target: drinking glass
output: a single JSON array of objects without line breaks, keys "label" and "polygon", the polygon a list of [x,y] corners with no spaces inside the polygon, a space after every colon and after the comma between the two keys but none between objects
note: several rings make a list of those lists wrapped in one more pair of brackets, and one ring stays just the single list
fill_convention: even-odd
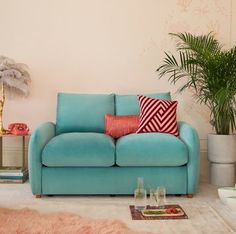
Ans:
[{"label": "drinking glass", "polygon": [[135,204],[135,209],[139,210],[143,210],[146,209],[146,203],[147,197],[146,190],[144,188],[144,181],[143,177],[138,177],[137,182],[137,190],[136,188],[134,192]]},{"label": "drinking glass", "polygon": [[165,205],[166,201],[166,190],[164,186],[161,186],[157,188],[158,205],[158,206],[163,207]]},{"label": "drinking glass", "polygon": [[151,188],[150,191],[149,204],[151,207],[159,205],[158,204],[158,194],[157,189]]},{"label": "drinking glass", "polygon": [[144,189],[136,189],[134,193],[135,203],[135,209],[137,210],[141,210],[139,211],[146,209],[147,198],[146,194],[146,190]]}]

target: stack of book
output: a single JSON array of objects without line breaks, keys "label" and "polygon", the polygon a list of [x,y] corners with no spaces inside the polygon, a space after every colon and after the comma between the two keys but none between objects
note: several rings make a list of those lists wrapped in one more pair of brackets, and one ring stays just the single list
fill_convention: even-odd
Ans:
[{"label": "stack of book", "polygon": [[20,167],[3,167],[1,168],[0,169],[0,183],[24,183],[28,178],[28,169]]}]

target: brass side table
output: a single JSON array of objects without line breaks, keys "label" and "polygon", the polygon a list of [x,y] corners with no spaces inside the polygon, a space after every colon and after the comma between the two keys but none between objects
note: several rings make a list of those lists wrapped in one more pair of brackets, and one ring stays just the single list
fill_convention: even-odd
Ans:
[{"label": "brass side table", "polygon": [[[27,163],[26,146],[26,138],[30,136],[29,134],[27,135],[17,135],[8,134],[4,135],[0,135],[0,183],[23,183],[28,177]],[[10,138],[16,137],[21,139],[21,149],[22,165],[20,166],[15,167],[13,166],[6,166],[8,167],[3,166],[3,139],[7,137],[12,137]],[[23,177],[22,178],[22,179],[19,178]]]}]

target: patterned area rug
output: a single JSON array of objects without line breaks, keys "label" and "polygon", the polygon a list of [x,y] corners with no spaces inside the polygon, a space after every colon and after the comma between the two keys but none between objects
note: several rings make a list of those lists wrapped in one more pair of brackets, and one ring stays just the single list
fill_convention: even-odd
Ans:
[{"label": "patterned area rug", "polygon": [[[132,220],[129,208],[129,206],[126,206],[126,212],[117,212],[118,208],[116,206],[116,216],[112,215],[106,207],[106,213],[109,212],[114,219],[98,219],[99,215],[95,218],[85,218],[71,213],[59,212],[41,213],[35,210],[26,208],[17,210],[15,209],[10,209],[0,208],[0,234],[61,234],[63,233],[70,234],[138,234],[150,233],[165,234],[191,233],[192,234],[226,234],[235,233],[230,227],[211,206],[201,203],[191,204],[192,203],[181,204],[181,205],[188,215],[188,219],[172,220]],[[89,212],[89,206],[86,204],[86,210],[87,216],[92,216]],[[139,232],[133,230],[146,230],[146,232]],[[93,209],[93,212],[97,213],[98,209]],[[126,222],[131,229],[127,228]],[[120,222],[117,218],[121,220]]]},{"label": "patterned area rug", "polygon": [[66,234],[64,233],[71,234],[147,234],[147,232],[139,232],[130,230],[125,224],[120,221],[116,220],[102,219],[94,219],[84,218],[74,214],[66,213],[60,213],[42,214],[34,210],[29,209],[13,210],[8,209],[0,208],[0,233],[3,234]]}]

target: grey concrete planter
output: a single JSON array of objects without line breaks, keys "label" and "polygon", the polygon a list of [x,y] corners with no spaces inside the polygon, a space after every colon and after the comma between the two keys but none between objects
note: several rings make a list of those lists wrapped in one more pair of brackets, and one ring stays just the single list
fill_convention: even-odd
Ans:
[{"label": "grey concrete planter", "polygon": [[235,183],[235,173],[236,151],[236,135],[225,135],[209,134],[208,137],[208,158],[211,163],[211,167],[210,180],[212,184],[219,186],[233,186]]}]

